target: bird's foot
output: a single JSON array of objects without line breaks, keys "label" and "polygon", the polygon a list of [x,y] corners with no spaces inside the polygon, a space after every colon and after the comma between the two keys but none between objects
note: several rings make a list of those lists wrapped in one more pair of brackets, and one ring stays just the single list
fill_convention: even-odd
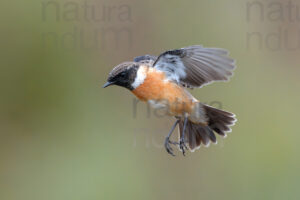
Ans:
[{"label": "bird's foot", "polygon": [[170,155],[175,156],[174,152],[173,154],[173,149],[170,145],[170,144],[177,145],[179,144],[176,142],[170,141],[170,138],[168,137],[166,137],[164,144],[166,150]]}]

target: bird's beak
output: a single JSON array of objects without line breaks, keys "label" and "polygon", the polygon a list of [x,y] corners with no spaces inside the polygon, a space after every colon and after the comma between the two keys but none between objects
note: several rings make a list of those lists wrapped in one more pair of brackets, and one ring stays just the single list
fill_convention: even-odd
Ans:
[{"label": "bird's beak", "polygon": [[110,81],[107,82],[101,87],[105,88],[109,86],[114,84],[114,82],[108,82]]}]

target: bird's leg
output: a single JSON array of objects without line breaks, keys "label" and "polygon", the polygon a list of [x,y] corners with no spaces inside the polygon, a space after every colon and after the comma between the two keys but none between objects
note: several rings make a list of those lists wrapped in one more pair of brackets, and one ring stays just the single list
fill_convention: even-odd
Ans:
[{"label": "bird's leg", "polygon": [[180,139],[179,146],[183,154],[184,156],[185,154],[185,149],[187,149],[187,146],[185,144],[185,132],[188,119],[188,118],[186,115],[184,118],[184,123],[182,133],[182,135]]},{"label": "bird's leg", "polygon": [[175,156],[173,152],[173,150],[170,146],[170,144],[178,144],[172,141],[170,141],[170,138],[173,132],[180,120],[178,118],[172,127],[169,133],[165,139],[164,145],[167,152],[172,155]]}]

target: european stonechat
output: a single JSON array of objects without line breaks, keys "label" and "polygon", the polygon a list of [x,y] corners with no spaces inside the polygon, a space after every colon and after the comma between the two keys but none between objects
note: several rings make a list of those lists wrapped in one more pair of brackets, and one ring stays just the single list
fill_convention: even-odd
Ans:
[{"label": "european stonechat", "polygon": [[[233,113],[228,112],[211,107],[200,102],[188,92],[185,88],[198,88],[216,81],[227,81],[233,74],[235,67],[235,61],[228,57],[228,51],[217,48],[206,48],[198,45],[167,51],[157,56],[148,55],[136,57],[133,62],[125,62],[120,64],[113,68],[109,75],[107,82],[103,87],[107,87],[111,85],[117,85],[129,89],[136,97],[142,101],[147,102],[155,108],[166,108],[168,115],[175,117],[176,121],[166,137],[164,144],[166,150],[169,154],[174,155],[171,145],[178,145],[184,156],[186,150],[194,151],[200,147],[201,143],[205,146],[209,146],[210,142],[217,143],[215,133],[225,137],[227,132],[231,131],[230,126],[234,125],[236,119]],[[170,141],[170,137],[177,125],[179,125],[179,142]]]}]

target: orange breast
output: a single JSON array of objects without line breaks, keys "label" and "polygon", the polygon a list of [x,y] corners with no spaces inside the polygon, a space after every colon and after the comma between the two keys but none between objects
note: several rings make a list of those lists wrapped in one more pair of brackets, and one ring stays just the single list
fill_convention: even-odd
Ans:
[{"label": "orange breast", "polygon": [[165,105],[171,115],[181,115],[185,113],[191,113],[194,104],[193,97],[186,91],[180,86],[175,83],[170,81],[166,81],[166,78],[164,73],[156,70],[150,67],[146,72],[146,77],[143,83],[138,87],[132,91],[140,100],[145,101],[153,100],[154,101],[159,102]]}]

